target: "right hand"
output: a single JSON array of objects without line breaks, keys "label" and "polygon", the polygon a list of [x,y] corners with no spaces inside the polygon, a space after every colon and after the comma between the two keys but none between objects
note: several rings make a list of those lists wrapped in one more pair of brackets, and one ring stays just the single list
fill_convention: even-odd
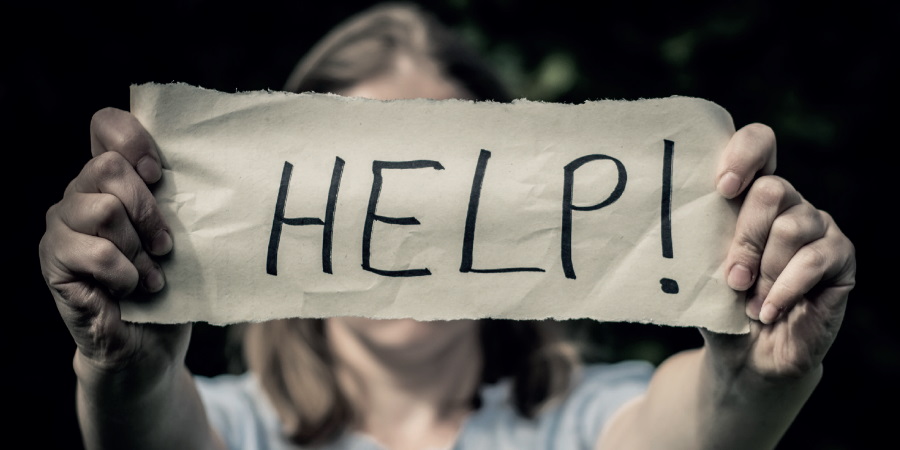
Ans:
[{"label": "right hand", "polygon": [[93,157],[67,188],[61,201],[52,206],[46,214],[46,231],[40,242],[40,261],[44,278],[56,302],[57,307],[77,346],[76,369],[80,360],[103,372],[117,372],[130,368],[163,367],[184,359],[190,334],[190,325],[160,325],[123,322],[120,316],[119,299],[136,291],[151,293],[160,291],[165,284],[163,272],[153,257],[171,252],[173,243],[168,227],[148,186],[160,179],[162,171],[158,151],[152,138],[134,116],[123,110],[107,108],[94,113],[91,123],[91,148]]}]

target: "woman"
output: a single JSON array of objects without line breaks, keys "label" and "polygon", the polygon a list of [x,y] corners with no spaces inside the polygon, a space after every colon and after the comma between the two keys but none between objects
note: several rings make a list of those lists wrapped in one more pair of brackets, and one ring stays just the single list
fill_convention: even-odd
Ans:
[{"label": "woman", "polygon": [[[238,377],[194,378],[183,365],[191,327],[124,323],[119,318],[117,298],[138,289],[155,292],[164,287],[164,275],[153,257],[167,254],[174,245],[147,185],[161,178],[158,153],[149,135],[130,113],[107,108],[96,113],[91,125],[92,158],[47,215],[47,229],[40,247],[42,271],[77,345],[74,366],[78,379],[78,414],[87,448],[296,448],[303,445],[339,448],[773,448],[822,376],[821,362],[839,328],[855,274],[854,248],[827,214],[810,205],[785,180],[772,176],[776,144],[770,128],[756,124],[741,128],[730,141],[715,181],[720,193],[728,198],[744,195],[733,244],[727,258],[727,281],[733,289],[748,291],[747,314],[753,321],[750,335],[722,336],[703,331],[705,346],[672,357],[654,371],[644,362],[578,368],[570,348],[547,323],[494,321],[424,322],[351,318],[276,321],[248,326],[245,348],[251,372]],[[377,99],[430,98],[509,99],[497,81],[469,50],[415,7],[376,7],[340,26],[311,51],[292,74],[287,89],[323,91]]]}]

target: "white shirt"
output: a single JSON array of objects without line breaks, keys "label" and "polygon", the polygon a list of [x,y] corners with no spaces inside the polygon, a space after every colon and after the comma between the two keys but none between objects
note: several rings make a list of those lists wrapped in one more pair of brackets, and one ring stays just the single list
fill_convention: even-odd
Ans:
[{"label": "white shirt", "polygon": [[[458,450],[487,449],[492,450],[521,449],[593,449],[604,425],[618,408],[645,391],[654,369],[650,363],[642,361],[627,361],[613,364],[598,364],[586,366],[574,383],[568,396],[533,419],[528,419],[519,415],[510,400],[510,384],[507,380],[481,387],[482,406],[471,414],[464,423],[454,448]],[[281,436],[279,419],[253,374],[246,373],[241,375],[222,375],[211,378],[196,376],[195,380],[212,426],[217,429],[231,450],[295,450],[299,448]],[[332,450],[385,450],[376,441],[361,433],[349,431],[323,449]]]}]

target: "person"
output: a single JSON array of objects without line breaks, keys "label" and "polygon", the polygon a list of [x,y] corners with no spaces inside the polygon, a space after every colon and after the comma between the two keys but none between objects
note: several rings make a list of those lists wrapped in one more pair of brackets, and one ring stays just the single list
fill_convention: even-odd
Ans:
[{"label": "person", "polygon": [[[742,127],[730,139],[713,183],[726,199],[742,197],[734,238],[725,261],[728,286],[747,293],[746,312],[751,320],[749,335],[720,335],[701,329],[704,346],[673,355],[658,367],[639,361],[584,366],[551,321],[466,320],[425,322],[338,317],[323,319],[286,319],[248,325],[244,338],[248,372],[207,378],[191,375],[184,363],[192,326],[122,322],[117,300],[136,291],[158,292],[166,280],[157,258],[170,252],[175,244],[149,188],[162,177],[159,152],[151,136],[129,112],[108,108],[96,112],[90,126],[92,157],[48,212],[39,251],[43,275],[77,347],[72,364],[78,380],[76,406],[84,442],[87,448],[265,449],[296,448],[388,449],[501,448],[706,449],[774,448],[815,388],[823,373],[822,362],[839,329],[855,277],[855,248],[828,214],[815,208],[785,180],[774,175],[777,142],[771,129],[758,123]],[[307,54],[288,79],[287,90],[328,92],[377,99],[428,98],[508,101],[509,96],[481,59],[426,13],[410,5],[377,5],[340,25]]]}]

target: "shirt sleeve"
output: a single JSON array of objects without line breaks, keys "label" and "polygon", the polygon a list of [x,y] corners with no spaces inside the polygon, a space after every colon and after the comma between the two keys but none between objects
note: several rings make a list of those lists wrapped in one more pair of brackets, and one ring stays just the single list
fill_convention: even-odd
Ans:
[{"label": "shirt sleeve", "polygon": [[482,392],[483,406],[468,419],[455,449],[537,449],[593,450],[606,423],[621,406],[645,392],[655,368],[651,363],[643,361],[627,361],[613,364],[597,364],[585,366],[573,380],[569,393],[554,405],[550,405],[533,419],[528,419],[520,415],[510,402],[509,386],[506,382],[484,388]]},{"label": "shirt sleeve", "polygon": [[[540,414],[534,421],[521,417],[508,402],[508,385],[495,386],[483,392],[485,404],[467,423],[455,448],[533,449],[593,449],[604,426],[621,406],[645,392],[655,367],[646,361],[627,361],[619,363],[587,365],[573,382],[571,390],[561,403]],[[196,376],[195,380],[212,427],[219,432],[229,449],[238,450],[270,450],[297,449],[280,436],[277,414],[268,403],[252,374],[237,375],[221,375],[211,378]],[[358,446],[348,445],[366,442],[345,439],[337,448],[374,448],[371,444]]]},{"label": "shirt sleeve", "polygon": [[623,405],[645,392],[655,369],[651,363],[644,361],[625,361],[613,364],[593,365],[586,367],[580,383],[575,386],[561,412],[576,427],[580,448],[594,449],[604,426]]},{"label": "shirt sleeve", "polygon": [[211,426],[220,434],[228,448],[234,450],[271,450],[284,448],[278,429],[279,421],[275,412],[265,401],[264,395],[256,384],[256,379],[249,374],[240,375],[221,375],[214,377],[195,376],[194,380],[203,403]]}]

